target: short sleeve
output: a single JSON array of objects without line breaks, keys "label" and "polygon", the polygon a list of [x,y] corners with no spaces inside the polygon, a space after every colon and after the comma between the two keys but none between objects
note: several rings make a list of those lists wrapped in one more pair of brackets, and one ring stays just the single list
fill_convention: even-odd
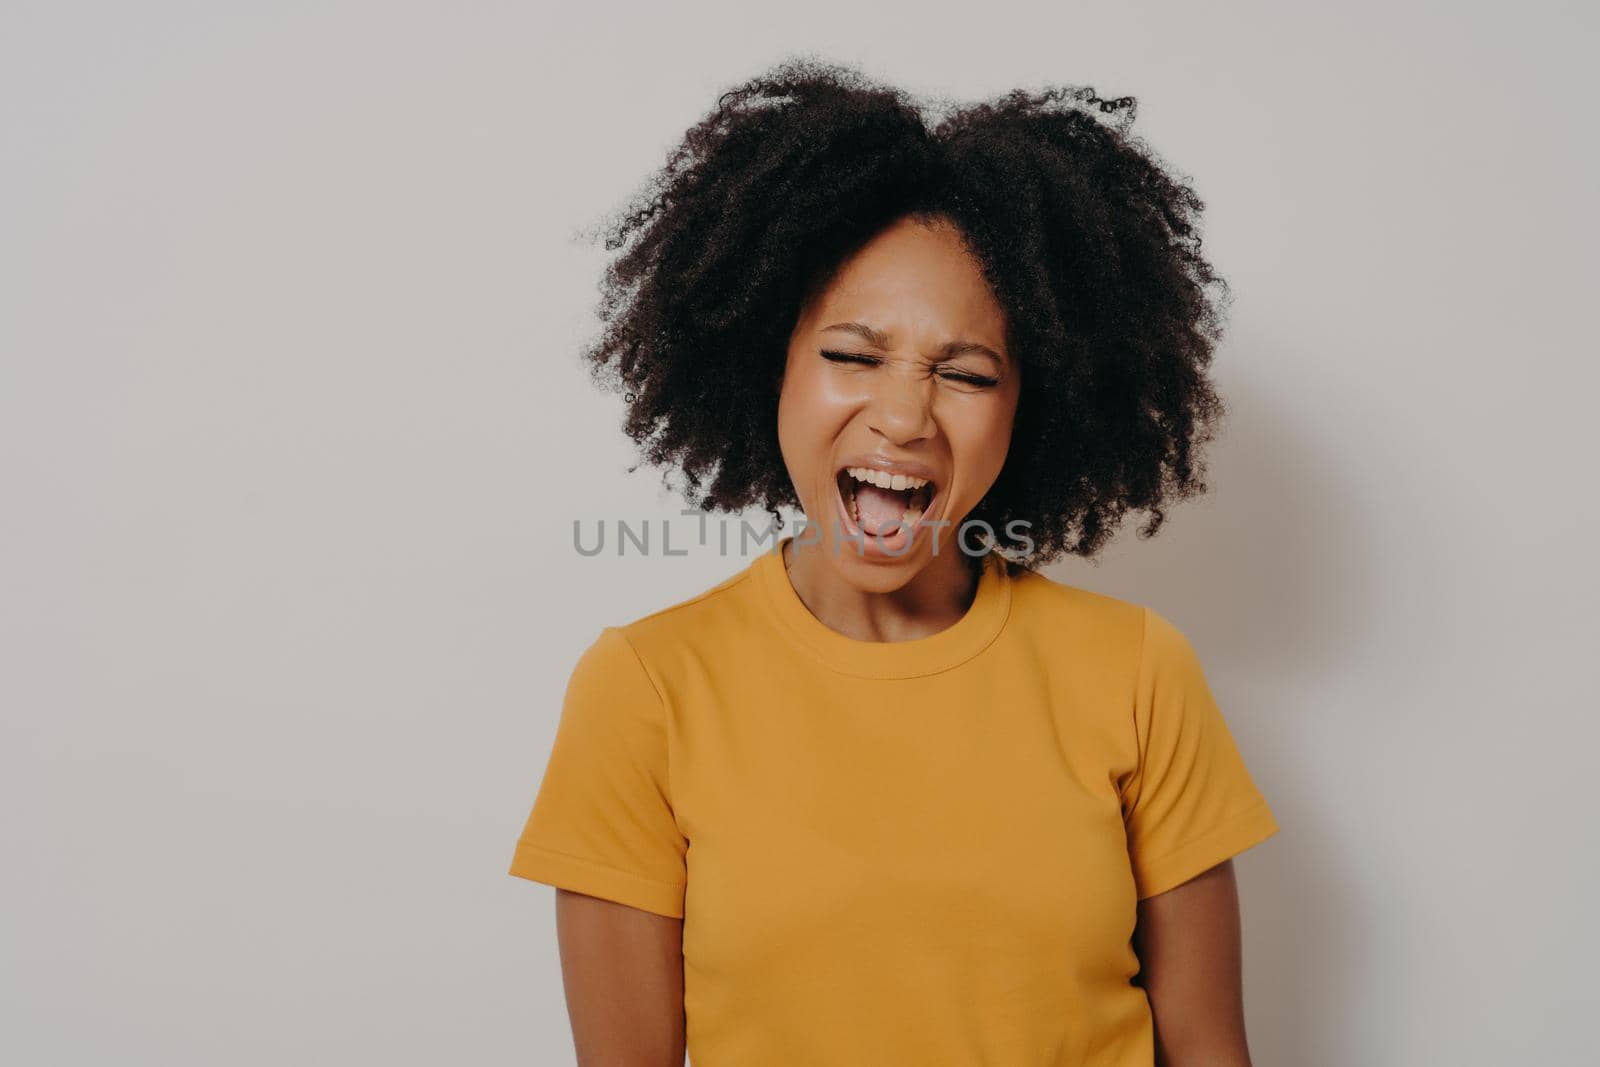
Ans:
[{"label": "short sleeve", "polygon": [[1137,897],[1141,900],[1175,887],[1271,836],[1279,829],[1265,799],[1253,781],[1210,690],[1195,651],[1179,629],[1153,609],[1147,608],[1133,714],[1139,766],[1122,784],[1122,806]]},{"label": "short sleeve", "polygon": [[509,874],[672,917],[683,917],[687,842],[678,829],[670,797],[666,714],[660,695],[626,636],[617,627],[607,627],[581,656],[569,680],[550,756],[531,812],[517,844]]}]

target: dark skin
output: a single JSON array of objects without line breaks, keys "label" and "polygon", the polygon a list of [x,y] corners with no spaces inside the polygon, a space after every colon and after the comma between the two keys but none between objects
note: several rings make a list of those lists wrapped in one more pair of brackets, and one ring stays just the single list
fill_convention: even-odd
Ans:
[{"label": "dark skin", "polygon": [[[556,895],[557,930],[565,992],[579,1067],[682,1067],[686,1049],[683,999],[682,920],[558,888]],[[1149,998],[1155,1023],[1157,1067],[1251,1067],[1243,1014],[1239,897],[1231,859],[1170,890],[1140,902],[1133,943],[1141,962],[1140,980]]]},{"label": "dark skin", "polygon": [[1152,1007],[1156,1040],[1155,1067],[1251,1067],[1246,1037],[1243,1003],[1239,896],[1233,863],[1229,859],[1173,889],[1140,901],[1133,943],[1142,965],[1140,979]]},{"label": "dark skin", "polygon": [[[809,610],[833,630],[864,641],[901,641],[937,633],[957,621],[967,608],[976,578],[948,536],[941,551],[933,529],[919,528],[907,550],[892,556],[865,557],[850,548],[837,549],[841,503],[835,477],[842,465],[864,455],[914,462],[938,485],[927,511],[956,525],[995,483],[1007,457],[1024,373],[1006,347],[1006,318],[959,231],[945,219],[932,226],[907,218],[889,228],[853,256],[804,310],[794,327],[778,402],[780,446],[789,475],[809,520],[824,532],[823,540],[786,552],[790,580]],[[682,1067],[685,1051],[681,921],[559,889],[557,919],[564,980],[580,1067]],[[1232,862],[1227,861],[1175,888],[1139,902],[1133,943],[1155,1022],[1158,1067],[1249,1067],[1242,1002],[1239,904]]]},{"label": "dark skin", "polygon": [[579,1067],[682,1067],[686,1052],[683,994],[682,920],[559,888],[556,893],[557,932],[566,1000]]}]

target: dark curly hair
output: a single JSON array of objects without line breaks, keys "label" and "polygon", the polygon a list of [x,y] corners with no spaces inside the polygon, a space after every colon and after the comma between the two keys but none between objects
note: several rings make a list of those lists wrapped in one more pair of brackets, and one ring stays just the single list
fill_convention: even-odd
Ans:
[{"label": "dark curly hair", "polygon": [[[1131,132],[1134,98],[1101,99],[1091,88],[1054,87],[969,106],[942,105],[943,117],[927,124],[920,104],[846,66],[794,57],[725,93],[627,207],[604,223],[605,248],[619,253],[606,268],[599,313],[606,328],[585,355],[596,378],[626,393],[625,429],[649,463],[681,472],[688,501],[703,510],[737,513],[759,504],[781,522],[781,507],[799,508],[779,448],[776,402],[789,336],[801,310],[851,254],[893,221],[906,216],[951,219],[963,233],[1008,320],[1007,345],[1024,367],[1011,447],[997,482],[966,518],[986,520],[1014,565],[1039,566],[1067,552],[1093,558],[1131,508],[1151,512],[1141,537],[1153,537],[1165,518],[1162,505],[1206,491],[1200,450],[1225,412],[1207,374],[1228,290],[1201,254],[1197,223],[1203,202]],[[1027,520],[1034,550],[1025,556],[1004,535],[1011,520]]]}]

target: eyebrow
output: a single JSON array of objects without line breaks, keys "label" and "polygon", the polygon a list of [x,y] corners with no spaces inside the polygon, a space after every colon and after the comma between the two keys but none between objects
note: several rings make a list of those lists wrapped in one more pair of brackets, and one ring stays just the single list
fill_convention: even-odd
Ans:
[{"label": "eyebrow", "polygon": [[[824,327],[822,332],[841,331],[856,335],[875,347],[886,350],[889,346],[887,335],[863,323],[852,321],[847,321]],[[1002,365],[1006,362],[1005,358],[988,346],[977,342],[957,340],[945,343],[940,350],[941,356],[946,359],[965,354],[986,355]]]}]

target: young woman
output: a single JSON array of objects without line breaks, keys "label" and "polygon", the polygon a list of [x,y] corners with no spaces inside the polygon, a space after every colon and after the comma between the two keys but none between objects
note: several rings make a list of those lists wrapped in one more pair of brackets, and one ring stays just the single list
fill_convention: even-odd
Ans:
[{"label": "young woman", "polygon": [[724,95],[608,237],[607,328],[589,358],[628,394],[627,432],[707,511],[802,509],[806,527],[701,595],[601,632],[573,671],[548,765],[510,873],[554,886],[566,998],[580,1062],[703,1067],[1247,1065],[1233,856],[1277,831],[1183,634],[1154,609],[1050,580],[1036,568],[1065,553],[1093,556],[1129,509],[1149,510],[1154,535],[1165,503],[1203,490],[1198,451],[1224,410],[1207,377],[1223,289],[1199,251],[1197,198],[1128,133],[1134,102],[1076,90],[1021,93],[925,122],[920,106],[848,69],[795,60]]}]

